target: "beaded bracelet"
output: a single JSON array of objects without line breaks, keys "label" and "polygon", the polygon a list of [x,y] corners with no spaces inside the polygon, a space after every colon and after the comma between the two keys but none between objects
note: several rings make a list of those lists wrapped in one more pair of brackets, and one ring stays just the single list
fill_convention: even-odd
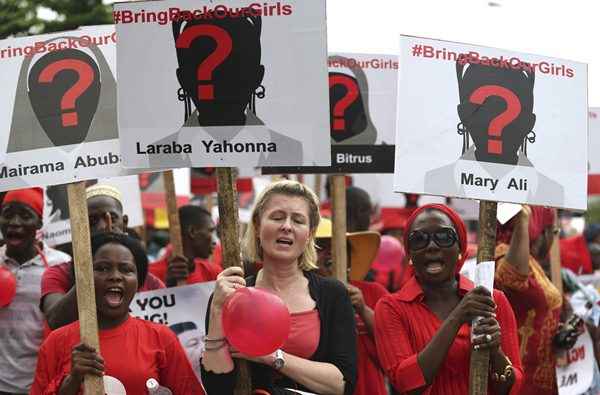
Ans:
[{"label": "beaded bracelet", "polygon": [[229,344],[225,341],[222,341],[221,343],[215,346],[210,346],[207,344],[205,344],[205,351],[215,351],[219,350]]},{"label": "beaded bracelet", "polygon": [[513,366],[510,360],[506,355],[505,358],[507,363],[502,374],[496,373],[498,372],[493,372],[491,376],[492,380],[496,382],[506,382],[513,374]]},{"label": "beaded bracelet", "polygon": [[203,341],[206,343],[217,342],[221,342],[226,341],[226,339],[225,337],[213,339],[209,338],[206,334],[203,338]]}]

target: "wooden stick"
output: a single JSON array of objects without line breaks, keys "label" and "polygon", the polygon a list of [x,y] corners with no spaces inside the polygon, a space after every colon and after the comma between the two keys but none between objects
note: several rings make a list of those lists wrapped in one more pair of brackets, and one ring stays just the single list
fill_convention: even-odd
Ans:
[{"label": "wooden stick", "polygon": [[211,192],[206,195],[206,208],[211,214],[212,216],[212,211],[214,206],[213,193]]},{"label": "wooden stick", "polygon": [[[551,276],[551,281],[560,292],[563,295],[563,285],[561,271],[560,249],[559,238],[559,234],[555,234],[553,240],[550,252]],[[556,215],[555,222],[555,227],[558,227],[559,222],[558,215]]]},{"label": "wooden stick", "polygon": [[320,174],[316,174],[314,175],[315,179],[314,191],[319,199],[320,201],[321,199],[322,179],[322,175]]},{"label": "wooden stick", "polygon": [[[80,325],[80,337],[82,342],[94,348],[100,353],[94,282],[91,254],[91,245],[89,223],[85,187],[85,182],[76,182],[67,186],[71,227],[76,289],[79,321]],[[105,395],[102,377],[86,375],[84,381],[84,394],[89,395]]]},{"label": "wooden stick", "polygon": [[[496,235],[497,219],[497,202],[481,201],[479,209],[479,225],[478,244],[477,263],[495,260]],[[471,349],[469,395],[486,395],[487,393],[490,355],[489,350],[480,349],[476,350]]]},{"label": "wooden stick", "polygon": [[[221,167],[217,168],[219,221],[221,240],[223,255],[222,265],[224,269],[231,266],[238,266],[243,267],[240,254],[240,244],[238,218],[238,206],[235,175],[230,167]],[[252,391],[252,385],[250,373],[247,362],[237,359],[236,364],[237,373],[235,395],[250,395]]]},{"label": "wooden stick", "polygon": [[[169,226],[170,242],[173,248],[173,255],[183,256],[183,250],[181,230],[177,206],[177,202],[175,190],[173,171],[169,170],[164,172],[163,173],[163,179],[166,199],[167,207],[167,211]],[[187,285],[185,280],[177,280],[177,286]]]},{"label": "wooden stick", "polygon": [[334,264],[334,270],[336,278],[345,284],[348,282],[347,259],[347,252],[346,231],[347,227],[346,220],[346,188],[344,175],[334,175],[332,181],[332,220],[333,224],[332,245],[332,256]]}]

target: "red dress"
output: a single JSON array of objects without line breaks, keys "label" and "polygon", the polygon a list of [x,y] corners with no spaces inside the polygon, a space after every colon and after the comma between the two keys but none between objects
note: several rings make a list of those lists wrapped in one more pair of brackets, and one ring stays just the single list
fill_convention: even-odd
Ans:
[{"label": "red dress", "polygon": [[558,327],[562,305],[562,297],[560,293],[547,277],[543,270],[534,258],[530,257],[529,263],[530,271],[529,275],[520,274],[506,261],[505,256],[509,245],[501,244],[496,247],[497,267],[495,277],[496,286],[504,291],[513,308],[517,321],[520,344],[520,352],[524,373],[523,395],[546,395],[557,394],[556,371],[556,359],[553,349],[552,341]]},{"label": "red dress", "polygon": [[[206,259],[197,258],[194,260],[195,266],[195,270],[189,274],[186,284],[190,285],[191,284],[206,282],[216,280],[218,274],[222,271],[222,267]],[[163,257],[149,265],[149,272],[161,280],[166,283],[166,277],[168,266],[168,261],[172,253],[172,248],[170,245]]]},{"label": "red dress", "polygon": [[[168,327],[131,317],[121,325],[113,329],[99,331],[100,345],[100,353],[105,362],[105,375],[114,377],[123,384],[128,394],[147,394],[145,382],[150,378],[154,378],[162,385],[170,388],[174,395],[205,394],[195,375],[177,337]],[[71,350],[80,341],[79,328],[79,320],[66,326],[53,331],[41,347],[33,385],[30,395],[57,395],[62,382],[71,370]]]},{"label": "red dress", "polygon": [[[354,395],[387,395],[387,390],[385,384],[383,371],[378,357],[375,342],[368,333],[364,323],[358,314],[355,317],[358,334],[357,341],[357,380]],[[381,298],[389,294],[385,288],[379,283],[362,281],[353,281],[350,283],[362,291],[366,306],[375,309],[376,304]]]},{"label": "red dress", "polygon": [[[401,290],[382,299],[376,307],[376,344],[381,363],[393,386],[402,394],[424,386],[426,382],[417,360],[418,353],[426,347],[443,323],[425,304],[423,291],[416,277],[412,277]],[[462,324],[451,347],[432,384],[423,394],[428,395],[468,395],[470,356],[472,346],[470,339],[470,324]],[[514,315],[507,299],[501,291],[494,290],[493,296],[497,306],[497,319],[501,328],[501,347],[514,366],[515,382],[509,394],[519,394],[522,377],[521,365],[519,356],[517,332]],[[474,288],[474,284],[464,276],[459,275],[459,292],[461,296]]]}]

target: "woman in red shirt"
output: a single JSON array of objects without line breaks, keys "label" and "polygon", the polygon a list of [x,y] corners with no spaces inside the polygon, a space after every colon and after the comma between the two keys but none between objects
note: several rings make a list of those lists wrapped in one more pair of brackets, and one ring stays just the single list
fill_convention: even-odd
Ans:
[{"label": "woman in red shirt", "polygon": [[[522,376],[515,319],[510,305],[502,292],[494,290],[493,296],[483,287],[475,288],[473,283],[458,273],[466,256],[467,247],[465,225],[457,214],[445,205],[431,204],[418,208],[407,221],[407,231],[404,237],[405,248],[410,257],[415,274],[400,291],[384,298],[378,303],[375,313],[376,343],[381,363],[395,389],[404,394],[426,394],[463,395],[468,393],[470,356],[471,348],[486,348],[490,350],[490,394],[518,394]],[[473,330],[474,338],[471,342],[471,322],[477,318],[478,323]]]},{"label": "woman in red shirt", "polygon": [[100,352],[80,342],[79,321],[60,328],[51,333],[41,348],[31,395],[61,395],[80,394],[84,376],[89,374],[120,382],[128,394],[146,394],[146,380],[154,378],[162,385],[170,388],[174,395],[200,394],[204,393],[176,336],[168,327],[129,316],[129,305],[140,284],[144,283],[147,272],[147,257],[140,243],[126,234],[102,233],[92,238],[92,248],[95,294],[99,330]]}]

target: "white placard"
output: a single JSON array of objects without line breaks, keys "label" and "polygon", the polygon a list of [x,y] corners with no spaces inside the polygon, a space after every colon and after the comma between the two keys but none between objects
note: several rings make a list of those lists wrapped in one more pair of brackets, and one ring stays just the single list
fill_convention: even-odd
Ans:
[{"label": "white placard", "polygon": [[33,186],[47,186],[95,178],[134,174],[134,170],[125,170],[121,166],[116,110],[116,34],[113,26],[86,27],[80,30],[46,35],[0,40],[0,84],[5,92],[0,98],[0,190],[8,190]]},{"label": "white placard", "polygon": [[507,223],[511,219],[521,211],[522,206],[518,204],[506,203],[499,203],[497,206],[497,219],[499,223],[503,225]]},{"label": "white placard", "polygon": [[600,108],[596,107],[597,108],[590,108],[588,113],[589,119],[589,146],[588,150],[589,166],[589,172],[590,176],[596,176],[600,175],[600,155],[598,155],[600,148]]},{"label": "white placard", "polygon": [[218,3],[207,0],[167,0],[123,3],[114,5],[114,17],[119,40],[118,51],[118,71],[121,81],[118,87],[119,121],[121,144],[125,166],[142,168],[226,166],[330,165],[329,125],[329,98],[327,88],[325,3],[290,0],[283,3],[274,1],[252,2],[241,0],[224,0]]},{"label": "white placard", "polygon": [[394,187],[396,191],[560,207],[583,210],[587,208],[587,65],[571,61],[465,44],[414,37],[401,36],[398,114]]},{"label": "white placard", "polygon": [[136,317],[169,326],[177,335],[199,380],[201,381],[200,358],[204,348],[205,322],[208,300],[214,289],[215,282],[208,282],[137,293],[130,305],[130,313]]},{"label": "white placard", "polygon": [[584,333],[579,336],[577,341],[573,347],[567,351],[567,365],[563,367],[556,366],[556,372],[559,395],[563,395],[582,394],[589,389],[592,384],[594,369],[595,355],[592,340],[587,328]]}]

